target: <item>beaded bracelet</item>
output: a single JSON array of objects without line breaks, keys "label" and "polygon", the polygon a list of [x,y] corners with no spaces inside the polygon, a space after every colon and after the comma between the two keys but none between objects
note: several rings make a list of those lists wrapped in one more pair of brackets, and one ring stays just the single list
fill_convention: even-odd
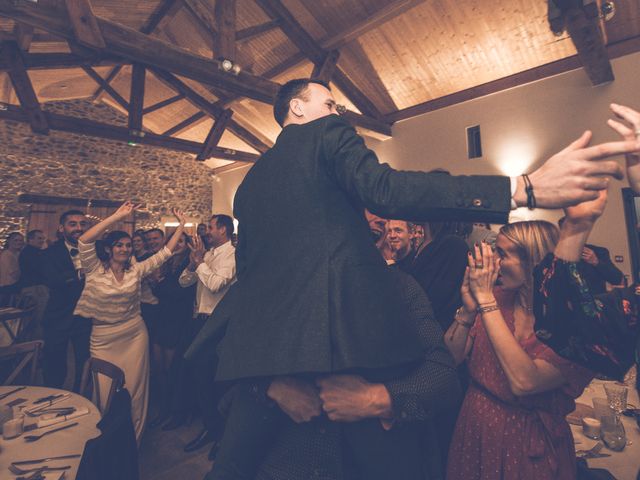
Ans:
[{"label": "beaded bracelet", "polygon": [[477,309],[477,313],[481,315],[485,313],[487,313],[499,310],[497,303],[491,303],[493,304],[483,305],[479,305]]}]

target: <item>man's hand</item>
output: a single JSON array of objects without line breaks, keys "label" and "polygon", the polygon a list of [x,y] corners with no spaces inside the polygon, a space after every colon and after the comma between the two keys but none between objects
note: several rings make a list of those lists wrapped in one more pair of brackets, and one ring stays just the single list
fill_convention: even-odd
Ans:
[{"label": "man's hand", "polygon": [[583,260],[587,263],[593,266],[597,266],[599,262],[598,258],[593,250],[587,247],[584,247],[581,256],[582,260]]},{"label": "man's hand", "polygon": [[307,422],[318,416],[322,413],[321,406],[321,401],[318,393],[318,389],[311,383],[300,380],[290,377],[278,377],[272,381],[267,391],[267,396],[277,403],[280,408],[296,423],[302,423]]},{"label": "man's hand", "polygon": [[379,418],[388,419],[393,417],[391,397],[385,386],[381,384],[373,384],[356,375],[333,375],[316,380],[316,384],[320,387],[320,395],[323,409],[331,420],[336,421],[351,422],[358,421],[368,418]]},{"label": "man's hand", "polygon": [[[577,140],[564,149],[547,160],[540,168],[529,175],[534,191],[538,207],[545,208],[562,208],[598,198],[598,191],[606,189],[609,184],[609,177],[623,179],[623,169],[615,160],[603,160],[609,157],[635,151],[640,149],[640,140],[636,139],[605,143],[590,147],[588,145],[591,138],[591,132],[587,131]],[[516,191],[513,198],[518,206],[526,206],[527,200],[523,179],[519,177]]]},{"label": "man's hand", "polygon": [[188,245],[191,251],[190,256],[190,265],[189,265],[191,271],[194,271],[200,264],[204,262],[204,257],[206,252],[204,244],[197,234],[192,240],[194,245]]},{"label": "man's hand", "polygon": [[[625,106],[615,104],[611,104],[610,107],[613,112],[622,122],[613,119],[608,120],[608,125],[623,137],[624,140],[631,141],[640,139],[640,112]],[[637,193],[640,193],[640,144],[635,152],[630,152],[625,155],[627,176],[630,187]]]}]

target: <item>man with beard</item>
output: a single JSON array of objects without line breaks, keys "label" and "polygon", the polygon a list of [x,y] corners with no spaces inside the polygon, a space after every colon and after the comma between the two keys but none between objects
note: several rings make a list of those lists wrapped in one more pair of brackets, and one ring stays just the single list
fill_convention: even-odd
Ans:
[{"label": "man with beard", "polygon": [[72,314],[84,286],[84,277],[82,273],[77,246],[78,238],[87,230],[88,222],[84,212],[77,210],[70,210],[61,215],[58,228],[61,238],[50,246],[43,254],[43,269],[44,283],[49,289],[49,300],[46,307],[43,320],[44,340],[44,381],[47,386],[58,388],[63,386],[67,373],[67,349],[70,341],[73,346],[75,366],[73,389],[77,391],[79,387],[84,363],[89,357],[89,338],[91,330],[91,320]]}]

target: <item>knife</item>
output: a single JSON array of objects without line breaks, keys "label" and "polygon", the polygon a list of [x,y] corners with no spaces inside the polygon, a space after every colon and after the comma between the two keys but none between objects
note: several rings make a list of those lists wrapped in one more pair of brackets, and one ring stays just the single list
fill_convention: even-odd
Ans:
[{"label": "knife", "polygon": [[0,400],[2,400],[12,394],[22,390],[26,388],[26,386],[22,386],[15,389],[5,393],[1,394],[0,395]]},{"label": "knife", "polygon": [[52,460],[65,459],[73,458],[77,458],[81,457],[81,454],[72,454],[70,455],[66,455],[50,457],[38,459],[18,461],[12,462],[12,464],[17,466],[22,465],[27,465],[47,462]]}]

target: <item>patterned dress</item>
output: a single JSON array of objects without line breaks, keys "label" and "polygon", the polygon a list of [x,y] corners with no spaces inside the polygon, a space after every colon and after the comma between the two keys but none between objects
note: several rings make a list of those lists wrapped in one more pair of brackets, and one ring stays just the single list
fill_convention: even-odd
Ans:
[{"label": "patterned dress", "polygon": [[[149,379],[149,346],[148,333],[140,314],[140,295],[142,278],[161,266],[171,256],[171,252],[166,248],[140,263],[133,263],[129,269],[125,271],[122,281],[118,281],[111,269],[105,269],[96,254],[94,243],[85,244],[79,241],[78,246],[82,267],[86,277],[85,287],[77,304],[74,314],[91,319],[93,324],[90,340],[90,356],[105,360],[120,367],[125,372],[125,386],[131,395],[132,403],[132,415],[136,438],[140,440],[144,427],[147,411]],[[108,388],[100,387],[101,393],[108,393]]]},{"label": "patterned dress", "polygon": [[[501,479],[506,480],[553,480],[557,479],[570,480],[576,477],[574,445],[570,429],[564,417],[575,408],[574,399],[579,396],[594,376],[590,371],[560,357],[533,335],[519,343],[531,359],[541,359],[550,363],[562,373],[567,382],[563,387],[534,395],[518,397],[511,392],[507,377],[501,366],[482,323],[479,317],[469,334],[475,339],[468,363],[471,381],[456,426],[448,458],[447,480]],[[496,289],[496,297],[502,314],[511,331],[515,330],[513,314],[515,294]]]}]

